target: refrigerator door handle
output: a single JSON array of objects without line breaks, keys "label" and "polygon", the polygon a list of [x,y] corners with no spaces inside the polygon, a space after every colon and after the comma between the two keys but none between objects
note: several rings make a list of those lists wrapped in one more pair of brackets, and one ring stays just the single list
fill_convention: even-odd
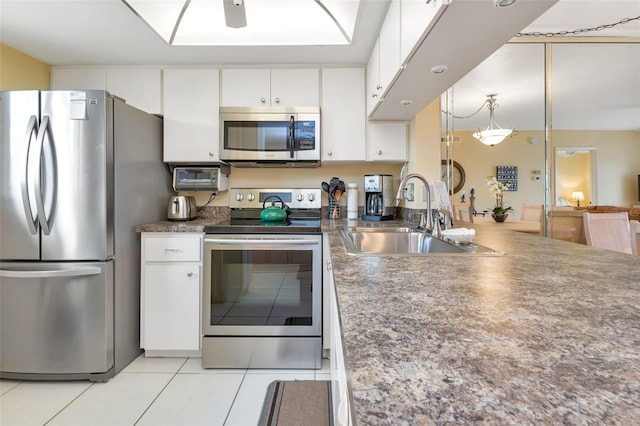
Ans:
[{"label": "refrigerator door handle", "polygon": [[83,268],[54,270],[32,270],[28,271],[18,270],[0,270],[0,277],[13,278],[47,278],[70,277],[97,275],[101,274],[102,272],[101,268],[97,267],[81,267]]},{"label": "refrigerator door handle", "polygon": [[37,117],[33,114],[29,120],[27,127],[25,138],[25,143],[27,147],[26,154],[25,169],[21,181],[21,188],[24,211],[25,217],[31,234],[33,235],[37,234],[37,216],[34,220],[30,201],[28,184],[29,180],[29,155],[31,148],[31,143],[34,133],[37,135],[38,128],[37,127]]},{"label": "refrigerator door handle", "polygon": [[[36,158],[38,158],[40,162],[39,172],[37,177],[34,181],[35,191],[35,196],[39,222],[44,235],[49,235],[51,231],[51,218],[47,218],[46,216],[43,197],[41,190],[42,156],[44,145],[46,135],[51,133],[50,126],[50,121],[48,116],[43,116],[36,146],[37,152]],[[56,183],[53,183],[54,193],[55,195]],[[54,178],[57,174],[57,170],[54,170]],[[53,167],[56,168],[55,161],[53,162]]]}]

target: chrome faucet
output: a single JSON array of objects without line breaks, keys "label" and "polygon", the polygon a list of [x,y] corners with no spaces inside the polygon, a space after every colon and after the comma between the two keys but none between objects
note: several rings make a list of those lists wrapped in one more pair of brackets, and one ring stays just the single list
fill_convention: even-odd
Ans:
[{"label": "chrome faucet", "polygon": [[425,231],[433,233],[434,227],[434,223],[431,210],[431,195],[429,183],[427,181],[424,177],[418,174],[413,173],[406,176],[402,179],[395,197],[395,204],[397,208],[399,202],[403,197],[404,188],[408,180],[412,178],[415,178],[421,181],[424,185],[426,189],[427,197],[427,205],[426,220],[424,220],[424,213],[421,219],[420,224],[418,228]]}]

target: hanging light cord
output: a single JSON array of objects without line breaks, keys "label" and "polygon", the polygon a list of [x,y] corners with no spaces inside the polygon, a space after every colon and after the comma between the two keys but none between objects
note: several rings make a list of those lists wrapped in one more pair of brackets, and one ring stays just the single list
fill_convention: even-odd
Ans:
[{"label": "hanging light cord", "polygon": [[625,18],[615,23],[599,25],[595,27],[583,28],[576,29],[571,31],[570,30],[566,30],[555,32],[545,32],[517,33],[515,37],[521,37],[525,36],[538,37],[544,36],[545,37],[561,36],[572,35],[577,35],[590,32],[599,31],[612,28],[618,25],[626,24],[632,21],[640,20],[640,16],[629,18]]},{"label": "hanging light cord", "polygon": [[[478,114],[484,107],[486,105],[489,103],[489,99],[486,99],[476,111],[471,114],[466,116],[462,116],[452,115],[453,118],[458,119],[467,119],[472,117]],[[442,110],[440,111],[444,114],[448,114],[446,110]],[[496,103],[494,103],[494,108],[500,106]]]}]

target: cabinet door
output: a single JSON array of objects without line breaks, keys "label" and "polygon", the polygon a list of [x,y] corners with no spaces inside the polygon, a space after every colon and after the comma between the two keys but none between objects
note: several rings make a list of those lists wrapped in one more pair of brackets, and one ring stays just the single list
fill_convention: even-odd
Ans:
[{"label": "cabinet door", "polygon": [[379,59],[380,69],[379,82],[383,96],[387,92],[396,76],[400,71],[400,0],[392,0],[385,19],[380,31],[379,42],[380,57]]},{"label": "cabinet door", "polygon": [[271,106],[319,106],[319,69],[271,69]]},{"label": "cabinet door", "polygon": [[333,277],[333,273],[331,272],[329,304],[329,310],[331,318],[330,349],[331,384],[332,406],[333,417],[336,425],[344,426],[351,425],[351,420],[346,362],[344,355],[344,351],[337,299]]},{"label": "cabinet door", "polygon": [[221,106],[270,106],[270,71],[267,69],[223,69],[221,77]]},{"label": "cabinet door", "polygon": [[366,160],[365,151],[365,121],[364,68],[338,68],[334,69],[322,69],[322,162],[341,161],[362,161]]},{"label": "cabinet door", "polygon": [[144,318],[143,322],[144,350],[200,350],[200,268],[199,264],[179,263],[144,264],[144,293],[143,306]]},{"label": "cabinet door", "polygon": [[163,157],[165,162],[176,162],[207,163],[219,161],[219,71],[215,69],[166,69],[164,73],[163,85],[164,93],[163,99],[164,121],[164,144]]},{"label": "cabinet door", "polygon": [[391,123],[367,122],[367,161],[374,161],[401,162],[407,161],[407,123]]},{"label": "cabinet door", "polygon": [[422,40],[431,29],[439,17],[447,6],[448,0],[436,0],[429,2],[422,0],[401,0],[401,13],[400,56],[401,64],[406,65],[414,51],[418,48]]},{"label": "cabinet door", "polygon": [[366,112],[368,117],[372,114],[380,99],[381,95],[379,80],[379,38],[372,50],[367,66],[366,73],[366,84],[365,88],[366,100]]},{"label": "cabinet door", "polygon": [[126,100],[126,103],[149,113],[154,114],[162,114],[161,93],[161,68],[108,68],[106,72],[107,84],[107,90],[112,94]]},{"label": "cabinet door", "polygon": [[107,90],[106,68],[54,68],[51,69],[51,90]]}]

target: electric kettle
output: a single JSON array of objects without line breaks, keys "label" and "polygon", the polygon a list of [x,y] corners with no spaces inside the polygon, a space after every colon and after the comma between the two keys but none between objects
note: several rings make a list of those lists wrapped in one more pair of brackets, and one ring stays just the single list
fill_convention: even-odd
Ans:
[{"label": "electric kettle", "polygon": [[168,220],[183,221],[194,219],[198,217],[197,210],[196,201],[194,196],[172,196],[169,201],[167,216]]}]

